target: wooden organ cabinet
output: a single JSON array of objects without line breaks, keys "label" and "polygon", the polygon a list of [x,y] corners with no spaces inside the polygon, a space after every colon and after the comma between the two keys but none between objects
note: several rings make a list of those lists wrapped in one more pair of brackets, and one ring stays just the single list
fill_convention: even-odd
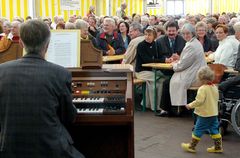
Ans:
[{"label": "wooden organ cabinet", "polygon": [[69,129],[75,143],[75,147],[87,157],[85,158],[134,158],[134,128],[133,105],[133,83],[132,67],[129,65],[119,65],[121,64],[114,65],[108,64],[110,65],[103,65],[102,69],[89,69],[85,70],[76,68],[69,69],[72,74],[72,86],[73,102],[77,108],[78,114],[74,126]]}]

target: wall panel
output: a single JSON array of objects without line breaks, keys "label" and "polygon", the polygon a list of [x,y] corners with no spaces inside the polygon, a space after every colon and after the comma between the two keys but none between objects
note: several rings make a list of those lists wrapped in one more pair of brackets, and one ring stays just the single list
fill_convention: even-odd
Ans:
[{"label": "wall panel", "polygon": [[197,13],[205,14],[209,12],[210,12],[210,5],[209,0],[185,0],[185,14],[199,14]]},{"label": "wall panel", "polygon": [[28,0],[0,0],[0,9],[1,7],[0,12],[1,10],[0,15],[3,17],[5,17],[11,20],[15,17],[18,16],[19,16],[25,19],[26,16],[28,16]]},{"label": "wall panel", "polygon": [[[48,17],[53,17],[56,15],[63,15],[66,21],[70,15],[74,14],[84,16],[86,15],[90,6],[92,5],[96,7],[96,12],[99,16],[102,15],[108,15],[108,13],[114,16],[116,15],[116,11],[120,6],[123,1],[127,2],[126,14],[130,16],[134,13],[143,15],[145,9],[147,13],[153,15],[163,15],[166,11],[165,4],[166,0],[160,0],[160,8],[146,8],[145,4],[145,0],[79,0],[80,2],[80,10],[76,11],[71,10],[67,11],[61,10],[60,4],[60,0],[38,0],[40,5],[36,5],[36,9],[39,10],[37,16]],[[185,14],[189,13],[194,14],[200,13],[205,14],[212,10],[212,13],[233,12],[240,12],[240,2],[239,0],[185,0],[184,3],[185,10]],[[0,16],[8,18],[11,20],[16,16],[20,16],[24,18],[30,13],[29,11],[32,6],[29,6],[28,1],[30,0],[0,0]],[[211,1],[212,1],[212,9],[211,6]],[[111,7],[109,9],[109,3]]]},{"label": "wall panel", "polygon": [[110,14],[114,16],[116,15],[116,11],[119,7],[120,8],[122,2],[126,2],[127,6],[126,10],[125,10],[127,15],[130,16],[134,13],[141,14],[141,15],[143,14],[143,10],[144,0],[110,0],[111,7]]},{"label": "wall panel", "polygon": [[212,9],[213,13],[231,12],[236,12],[237,14],[240,10],[240,1],[238,0],[212,0]]},{"label": "wall panel", "polygon": [[45,17],[49,17],[53,18],[56,15],[62,15],[66,21],[67,20],[69,16],[74,14],[84,16],[86,16],[87,13],[89,8],[91,5],[96,6],[96,0],[80,0],[80,10],[61,10],[60,1],[61,0],[41,0],[40,3],[40,15],[38,16]]}]

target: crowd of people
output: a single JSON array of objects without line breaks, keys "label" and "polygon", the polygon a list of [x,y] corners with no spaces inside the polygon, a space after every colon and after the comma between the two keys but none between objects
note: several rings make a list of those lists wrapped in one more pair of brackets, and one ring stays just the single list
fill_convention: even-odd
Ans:
[{"label": "crowd of people", "polygon": [[[2,83],[18,83],[11,78],[18,78],[18,74],[13,75],[12,71],[23,68],[25,75],[28,76],[28,80],[22,79],[26,83],[31,80],[36,80],[35,86],[41,85],[44,82],[32,77],[41,77],[35,72],[40,71],[43,78],[50,87],[59,86],[57,92],[65,91],[70,93],[69,86],[69,74],[63,70],[42,60],[46,51],[50,36],[49,29],[81,29],[81,39],[87,39],[92,40],[97,48],[102,50],[104,56],[108,56],[124,54],[124,58],[121,63],[133,65],[135,77],[146,81],[147,85],[146,92],[146,104],[149,109],[154,110],[153,90],[154,82],[154,74],[150,68],[144,67],[141,64],[148,63],[168,63],[172,65],[174,71],[158,71],[157,75],[161,78],[157,82],[156,98],[157,108],[160,112],[157,116],[169,116],[172,112],[171,110],[172,106],[187,106],[188,109],[194,108],[196,103],[187,104],[187,89],[194,85],[203,85],[197,78],[198,70],[207,66],[205,58],[207,56],[216,63],[239,70],[240,56],[240,15],[234,13],[210,14],[204,15],[200,14],[196,15],[176,16],[158,16],[146,14],[142,15],[136,14],[128,17],[125,12],[126,5],[122,4],[116,16],[96,16],[94,7],[91,7],[87,15],[83,17],[75,15],[70,16],[65,22],[63,16],[55,16],[53,21],[49,18],[41,18],[34,20],[29,16],[25,19],[18,17],[14,18],[11,23],[7,18],[0,18],[0,53],[8,49],[12,41],[21,39],[20,41],[25,47],[28,54],[19,61],[6,64],[0,66],[1,73],[0,74],[1,82],[0,86],[6,86]],[[59,105],[59,109],[63,108],[68,110],[69,114],[62,114],[61,117],[71,117],[67,119],[71,122],[75,111],[74,106],[69,101],[70,94],[54,94],[58,100],[61,95],[67,97],[66,100],[60,100],[56,103],[56,99],[40,97],[41,101],[53,99],[53,104],[68,103],[68,107],[62,104]],[[187,144],[181,144],[186,151],[194,152],[196,144],[202,135],[196,127],[193,138],[194,142]],[[213,117],[216,124],[216,110],[207,116],[203,115],[202,117]],[[50,74],[57,74],[62,85],[55,83],[56,79]],[[32,96],[35,91],[31,91],[31,94],[25,94],[23,87],[18,87],[20,92],[26,95]],[[76,152],[72,147],[69,152],[77,155],[81,157],[80,153]],[[41,65],[38,69],[36,65],[31,65],[30,59]],[[9,102],[5,99],[4,103],[13,105],[17,100]],[[214,131],[212,134],[217,136],[216,139],[221,138],[218,132]],[[222,148],[218,150],[208,149],[213,152],[216,151],[222,152]],[[66,135],[66,140],[71,144],[71,140]],[[21,146],[21,139],[15,144]],[[64,157],[56,152],[52,152],[60,157]],[[40,29],[41,32],[35,31],[35,27]],[[52,93],[49,96],[53,95],[56,90],[52,89]],[[5,155],[9,156],[8,150],[6,150]],[[3,100],[4,95],[1,95],[1,103]],[[28,139],[29,143],[34,140],[34,135],[32,140]],[[27,68],[27,65],[37,69]],[[239,84],[239,79],[233,84]],[[57,107],[52,107],[53,112]],[[196,124],[201,124],[203,119]],[[59,128],[64,129],[59,123]],[[39,41],[34,39],[41,39],[44,41]],[[8,78],[2,77],[7,74]],[[51,133],[57,133],[60,131],[55,131]],[[216,101],[217,97],[212,98]],[[199,111],[196,114],[201,115]],[[45,34],[45,38],[41,37]],[[43,144],[49,142],[42,142]]]}]

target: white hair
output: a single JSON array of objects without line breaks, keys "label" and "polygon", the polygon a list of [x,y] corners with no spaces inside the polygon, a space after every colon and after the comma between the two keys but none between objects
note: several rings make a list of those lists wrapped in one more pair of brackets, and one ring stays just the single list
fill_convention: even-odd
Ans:
[{"label": "white hair", "polygon": [[141,16],[141,21],[149,22],[149,18],[146,16]]},{"label": "white hair", "polygon": [[89,24],[85,21],[81,19],[77,19],[79,20],[76,20],[75,25],[76,29],[83,29],[88,28]]},{"label": "white hair", "polygon": [[236,23],[233,25],[233,27],[235,32],[240,32],[240,21]]},{"label": "white hair", "polygon": [[115,20],[111,18],[104,18],[104,21],[102,22],[107,22],[113,26],[115,27],[116,25]]},{"label": "white hair", "polygon": [[196,34],[195,29],[193,25],[189,23],[185,23],[187,24],[184,24],[181,30],[182,33],[184,31],[182,30],[186,30],[189,31],[194,37]]}]

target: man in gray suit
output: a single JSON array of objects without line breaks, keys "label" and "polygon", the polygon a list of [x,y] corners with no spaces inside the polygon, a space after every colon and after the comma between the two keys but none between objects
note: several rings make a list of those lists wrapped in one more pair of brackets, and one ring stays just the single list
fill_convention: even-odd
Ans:
[{"label": "man in gray suit", "polygon": [[24,57],[18,60],[8,62],[0,65],[0,124],[1,128],[0,153],[0,158],[83,158],[84,156],[73,147],[73,142],[71,137],[64,126],[65,125],[72,123],[76,114],[76,109],[72,103],[71,88],[71,75],[67,70],[62,67],[46,61],[44,57],[47,50],[50,39],[50,31],[47,25],[41,21],[37,20],[31,20],[21,25],[20,30],[20,43],[24,46],[27,53]]}]

